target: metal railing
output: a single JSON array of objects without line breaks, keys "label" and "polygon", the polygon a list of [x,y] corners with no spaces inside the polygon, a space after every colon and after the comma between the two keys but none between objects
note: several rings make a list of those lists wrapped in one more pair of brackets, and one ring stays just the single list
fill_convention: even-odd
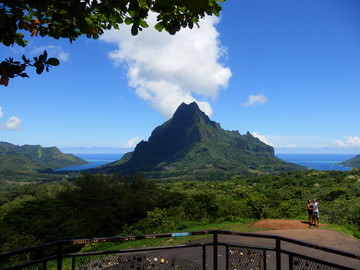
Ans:
[{"label": "metal railing", "polygon": [[[93,270],[104,269],[108,270],[123,269],[134,269],[138,270],[151,269],[178,269],[187,270],[224,269],[228,270],[251,269],[255,270],[266,269],[360,269],[360,255],[310,243],[274,235],[253,233],[247,233],[219,230],[207,230],[203,231],[174,233],[87,239],[62,240],[13,251],[0,253],[0,269],[8,270],[12,269],[37,270],[55,269],[60,270],[68,269],[75,270],[80,269]],[[199,235],[208,236],[199,240],[195,240],[188,244],[129,249],[106,250],[85,252],[78,251],[87,244],[114,242],[123,242],[147,239],[167,238],[172,239],[176,237],[195,236]]]}]

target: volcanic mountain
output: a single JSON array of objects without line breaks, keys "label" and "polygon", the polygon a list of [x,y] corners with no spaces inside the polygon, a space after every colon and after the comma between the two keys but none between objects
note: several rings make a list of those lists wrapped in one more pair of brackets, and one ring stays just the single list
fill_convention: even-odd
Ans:
[{"label": "volcanic mountain", "polygon": [[194,102],[190,104],[181,103],[171,119],[154,129],[148,141],[140,141],[133,152],[125,154],[121,160],[97,168],[90,172],[129,174],[139,172],[143,173],[147,179],[158,180],[224,180],[236,176],[242,177],[277,173],[284,171],[305,170],[300,166],[286,162],[274,156],[274,148],[260,141],[248,132],[243,136],[237,131],[228,131],[221,128],[220,124],[210,120],[208,116],[200,110],[197,104]]}]

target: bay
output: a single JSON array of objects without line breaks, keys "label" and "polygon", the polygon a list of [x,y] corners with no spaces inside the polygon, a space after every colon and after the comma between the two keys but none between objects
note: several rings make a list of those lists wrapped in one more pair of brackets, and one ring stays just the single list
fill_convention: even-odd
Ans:
[{"label": "bay", "polygon": [[297,164],[305,167],[309,169],[322,170],[331,170],[344,171],[348,171],[352,169],[351,167],[346,167],[337,163],[340,163],[357,155],[352,154],[312,154],[314,153],[308,154],[296,154],[290,153],[292,154],[276,154],[277,157],[285,161]]},{"label": "bay", "polygon": [[87,164],[86,164],[78,166],[72,166],[61,168],[54,171],[60,171],[81,170],[93,168],[101,166],[121,159],[121,157],[125,154],[116,154],[112,153],[104,154],[105,153],[97,154],[96,153],[92,154],[88,153],[84,154],[78,154],[74,153],[73,155],[74,155],[83,159],[91,163]]}]

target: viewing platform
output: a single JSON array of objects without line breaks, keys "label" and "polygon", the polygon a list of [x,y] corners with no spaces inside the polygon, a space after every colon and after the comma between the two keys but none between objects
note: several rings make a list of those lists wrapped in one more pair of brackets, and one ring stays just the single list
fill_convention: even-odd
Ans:
[{"label": "viewing platform", "polygon": [[[126,270],[130,269],[141,270],[149,269],[200,270],[211,269],[218,270],[236,270],[245,269],[249,270],[274,269],[278,270],[285,269],[299,269],[303,270],[312,269],[360,269],[360,254],[348,252],[276,235],[255,233],[247,233],[219,230],[205,230],[202,231],[171,233],[103,238],[64,240],[43,244],[32,247],[0,254],[0,269],[7,270],[13,269],[40,270],[54,269],[59,270],[75,270],[79,269],[88,270]],[[166,238],[170,241],[179,237],[187,237],[190,242],[186,244],[140,248],[135,248],[79,252],[86,245],[100,243],[118,243],[131,242],[139,240],[146,241],[153,239]]]}]

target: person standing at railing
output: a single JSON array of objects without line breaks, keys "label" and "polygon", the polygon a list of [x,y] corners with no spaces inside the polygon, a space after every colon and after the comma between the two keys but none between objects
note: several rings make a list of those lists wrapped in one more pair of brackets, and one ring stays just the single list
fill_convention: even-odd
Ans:
[{"label": "person standing at railing", "polygon": [[315,226],[319,226],[319,220],[320,222],[319,214],[319,210],[318,205],[319,207],[320,199],[318,202],[314,199],[313,198],[312,209],[312,221],[314,225],[315,223]]},{"label": "person standing at railing", "polygon": [[311,200],[308,200],[307,203],[308,219],[309,226],[313,225],[312,224],[313,215],[312,217],[313,210]]}]

